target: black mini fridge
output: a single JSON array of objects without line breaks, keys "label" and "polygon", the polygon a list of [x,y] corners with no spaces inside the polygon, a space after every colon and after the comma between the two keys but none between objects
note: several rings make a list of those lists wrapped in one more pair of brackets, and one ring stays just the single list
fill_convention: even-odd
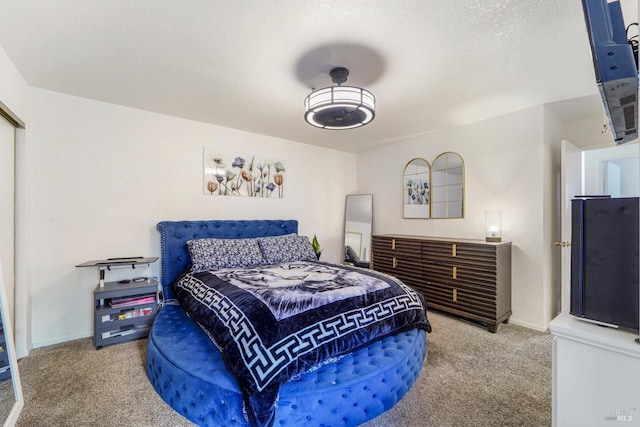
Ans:
[{"label": "black mini fridge", "polygon": [[639,198],[586,198],[572,199],[571,275],[570,304],[570,314],[580,318],[602,324],[639,330],[639,291]]}]

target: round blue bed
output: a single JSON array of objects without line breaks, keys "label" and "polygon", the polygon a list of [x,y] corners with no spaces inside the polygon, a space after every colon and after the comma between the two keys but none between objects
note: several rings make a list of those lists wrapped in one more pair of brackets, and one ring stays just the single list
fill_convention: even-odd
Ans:
[{"label": "round blue bed", "polygon": [[[186,240],[206,237],[229,238],[260,237],[297,232],[297,221],[196,221],[162,222],[157,226],[161,236],[162,283],[167,303],[159,312],[150,331],[147,354],[147,375],[158,394],[175,410],[199,426],[249,426],[243,413],[242,395],[233,378],[227,371],[219,351],[209,338],[178,304],[171,303],[172,293],[169,285],[189,264]],[[426,353],[426,332],[416,329],[385,338],[311,372],[306,373],[290,381],[281,387],[274,426],[356,426],[379,415],[394,406],[412,386],[421,371]]]}]

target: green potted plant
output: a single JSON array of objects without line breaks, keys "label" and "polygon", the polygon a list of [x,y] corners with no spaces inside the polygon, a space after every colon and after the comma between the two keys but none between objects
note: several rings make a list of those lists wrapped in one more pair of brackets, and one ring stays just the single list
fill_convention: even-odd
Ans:
[{"label": "green potted plant", "polygon": [[314,251],[318,260],[320,259],[321,254],[322,250],[320,246],[319,242],[316,235],[314,235],[311,243]]}]

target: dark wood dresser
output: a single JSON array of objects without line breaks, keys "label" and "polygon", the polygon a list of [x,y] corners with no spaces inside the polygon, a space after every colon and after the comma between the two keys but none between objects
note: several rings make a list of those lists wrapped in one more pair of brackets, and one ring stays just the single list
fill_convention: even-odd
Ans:
[{"label": "dark wood dresser", "polygon": [[481,240],[452,239],[405,235],[373,235],[372,240],[372,268],[394,276],[424,294],[428,307],[444,311],[483,323],[490,332],[496,332],[500,323],[507,323],[511,314],[511,242],[487,243]]}]

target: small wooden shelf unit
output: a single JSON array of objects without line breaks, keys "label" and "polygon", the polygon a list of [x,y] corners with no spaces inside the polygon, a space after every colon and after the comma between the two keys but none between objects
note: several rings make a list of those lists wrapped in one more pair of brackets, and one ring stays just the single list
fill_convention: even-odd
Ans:
[{"label": "small wooden shelf unit", "polygon": [[372,269],[396,276],[406,284],[423,293],[428,307],[440,310],[476,321],[486,325],[488,330],[495,333],[500,323],[507,323],[511,314],[511,242],[492,243],[476,240],[438,238],[406,235],[373,235],[372,240]]}]

